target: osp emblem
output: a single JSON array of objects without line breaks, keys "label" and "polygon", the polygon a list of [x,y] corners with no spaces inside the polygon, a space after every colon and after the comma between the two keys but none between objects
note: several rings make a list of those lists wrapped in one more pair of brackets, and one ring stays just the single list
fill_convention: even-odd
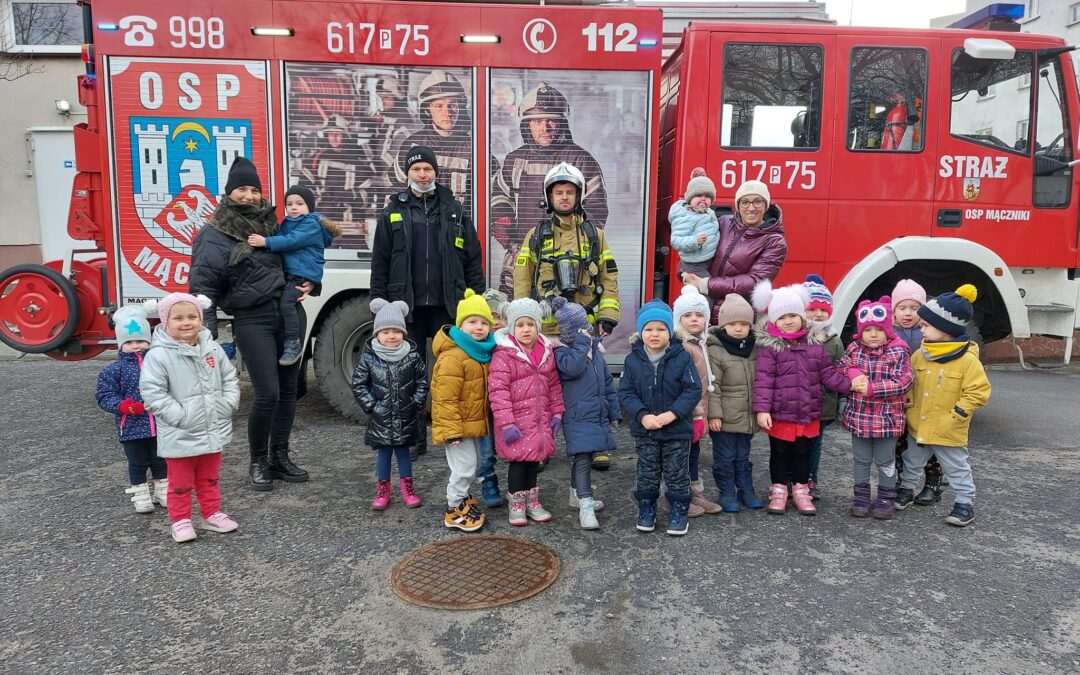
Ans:
[{"label": "osp emblem", "polygon": [[964,179],[962,193],[965,199],[969,201],[973,201],[977,199],[980,193],[980,178],[969,177]]},{"label": "osp emblem", "polygon": [[223,193],[230,166],[237,155],[251,156],[251,120],[238,120],[132,117],[130,121],[133,197],[135,209],[146,232],[159,244],[173,253],[189,256],[195,236],[215,211],[218,203],[214,196]]},{"label": "osp emblem", "polygon": [[557,41],[557,32],[553,24],[546,19],[538,18],[530,21],[524,27],[522,36],[524,44],[531,53],[538,54],[544,54],[550,52],[554,47]]}]

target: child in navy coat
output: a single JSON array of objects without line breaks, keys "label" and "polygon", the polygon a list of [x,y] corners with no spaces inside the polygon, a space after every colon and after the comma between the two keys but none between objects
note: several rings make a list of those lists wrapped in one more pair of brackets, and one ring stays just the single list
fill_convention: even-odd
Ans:
[{"label": "child in navy coat", "polygon": [[[130,487],[124,491],[130,495],[136,511],[140,513],[153,513],[155,505],[166,506],[168,485],[166,463],[157,453],[155,420],[144,408],[139,388],[143,358],[150,345],[151,333],[145,310],[140,306],[122,306],[113,316],[118,348],[117,359],[105,367],[98,377],[96,397],[99,408],[115,415],[118,437],[127,457]],[[148,484],[146,477],[147,469],[152,473],[153,485]]]},{"label": "child in navy coat", "polygon": [[661,480],[665,483],[670,512],[667,533],[671,535],[684,535],[688,529],[688,513],[691,497],[688,463],[690,445],[693,433],[692,417],[701,397],[701,383],[691,358],[679,341],[673,341],[673,312],[664,302],[653,300],[642,306],[637,316],[637,333],[631,338],[632,348],[625,360],[619,387],[619,398],[629,417],[637,451],[637,477],[635,497],[639,510],[637,530],[651,532],[655,528],[656,508]]},{"label": "child in navy coat", "polygon": [[287,282],[280,296],[280,311],[284,327],[284,349],[278,364],[290,367],[302,357],[300,325],[297,302],[301,294],[299,287],[309,280],[317,287],[321,283],[324,263],[324,251],[341,232],[340,227],[315,210],[314,193],[304,185],[293,185],[286,193],[285,200],[286,216],[279,226],[277,234],[268,238],[254,233],[248,237],[248,245],[256,247],[266,247],[269,251],[282,254],[287,278]]},{"label": "child in navy coat", "polygon": [[595,453],[612,451],[617,448],[613,430],[619,424],[621,413],[614,382],[606,363],[599,338],[593,336],[585,307],[558,296],[551,301],[561,342],[554,350],[555,360],[561,383],[565,408],[562,425],[567,451],[572,460],[570,505],[579,509],[579,525],[584,529],[599,529],[599,524],[594,513],[602,508],[602,502],[594,500],[591,479],[592,460]]}]

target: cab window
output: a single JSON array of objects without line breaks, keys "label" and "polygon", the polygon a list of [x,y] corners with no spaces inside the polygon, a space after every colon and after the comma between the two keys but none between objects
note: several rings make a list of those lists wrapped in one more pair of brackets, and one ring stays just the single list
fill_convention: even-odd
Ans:
[{"label": "cab window", "polygon": [[854,151],[864,150],[902,152],[917,152],[923,149],[925,132],[923,112],[925,103],[928,61],[926,50],[917,48],[864,47],[852,49],[849,76],[847,148]]},{"label": "cab window", "polygon": [[822,46],[729,43],[725,46],[722,85],[722,107],[721,146],[729,148],[817,149],[820,144],[821,111],[823,96],[823,70],[824,54]]},{"label": "cab window", "polygon": [[1038,61],[1037,106],[1034,145],[1034,187],[1033,204],[1037,207],[1064,207],[1069,204],[1072,177],[1067,165],[1073,159],[1072,148],[1074,144],[1066,110],[1064,80],[1059,56],[1055,55]]},{"label": "cab window", "polygon": [[951,101],[950,132],[953,136],[975,143],[1019,154],[1030,155],[1030,123],[1032,115],[1032,89],[1030,79],[1034,66],[1034,56],[1032,51],[1017,51],[1012,59],[977,59],[958,49],[953,52],[951,70]]}]

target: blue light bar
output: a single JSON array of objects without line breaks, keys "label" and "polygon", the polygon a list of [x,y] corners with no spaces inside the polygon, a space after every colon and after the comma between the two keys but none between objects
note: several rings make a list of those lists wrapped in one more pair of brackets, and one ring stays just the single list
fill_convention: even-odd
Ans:
[{"label": "blue light bar", "polygon": [[119,29],[119,26],[115,23],[102,22],[97,24],[97,29],[101,31],[115,31]]},{"label": "blue light bar", "polygon": [[655,47],[658,43],[657,39],[653,38],[644,38],[638,41],[638,45],[644,47]]},{"label": "blue light bar", "polygon": [[966,29],[979,28],[992,21],[1016,21],[1023,18],[1025,11],[1024,3],[993,3],[962,18],[948,26],[949,28]]}]

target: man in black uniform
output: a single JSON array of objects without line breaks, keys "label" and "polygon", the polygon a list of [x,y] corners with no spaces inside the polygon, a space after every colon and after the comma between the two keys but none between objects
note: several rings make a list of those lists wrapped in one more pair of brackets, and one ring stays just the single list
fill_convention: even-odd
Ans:
[{"label": "man in black uniform", "polygon": [[[467,287],[482,295],[485,288],[480,245],[476,231],[462,204],[442,185],[435,182],[440,168],[433,149],[422,146],[410,148],[405,157],[404,172],[408,177],[408,188],[393,197],[382,211],[374,238],[371,268],[371,299],[383,298],[389,301],[402,300],[409,304],[408,334],[430,365],[427,342],[444,325],[453,323],[458,301],[462,299]],[[416,456],[426,451],[426,430],[421,434],[422,442],[410,452]]]}]

